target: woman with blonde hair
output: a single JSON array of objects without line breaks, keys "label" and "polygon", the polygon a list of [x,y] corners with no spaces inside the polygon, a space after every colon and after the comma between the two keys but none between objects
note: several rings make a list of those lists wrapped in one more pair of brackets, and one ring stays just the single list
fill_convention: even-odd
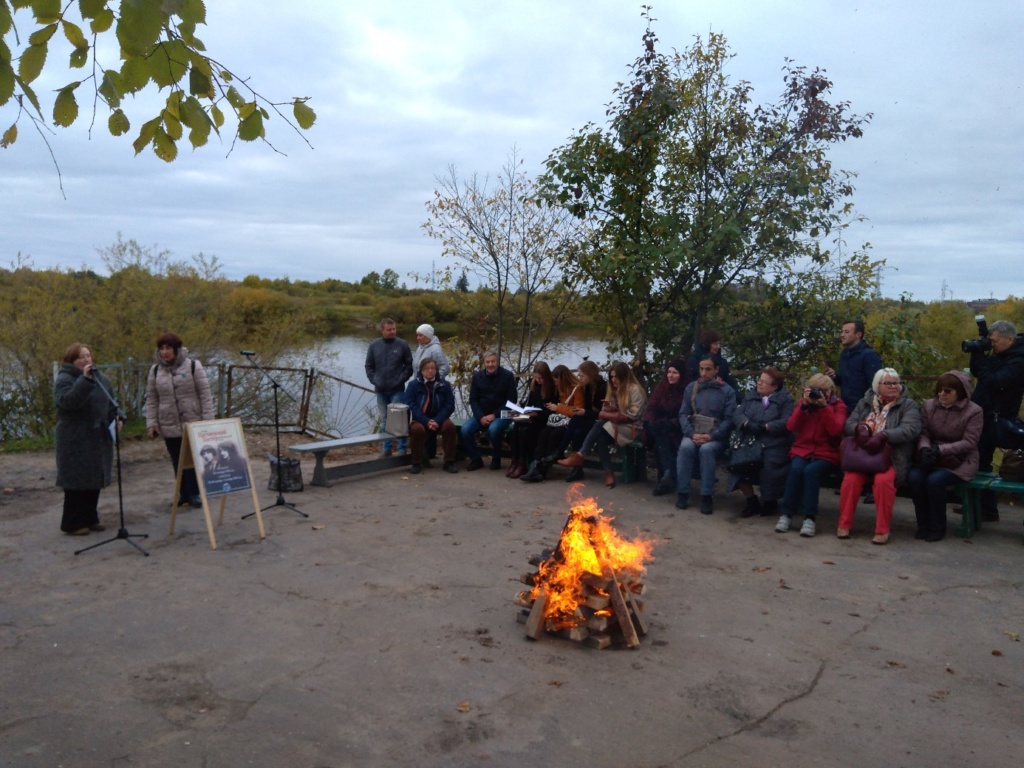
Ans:
[{"label": "woman with blonde hair", "polygon": [[906,387],[901,382],[898,372],[891,368],[883,368],[875,373],[871,389],[866,393],[846,420],[844,431],[860,447],[871,454],[877,454],[889,447],[891,457],[887,468],[872,475],[852,470],[844,465],[844,475],[840,491],[840,515],[836,537],[848,539],[853,525],[857,502],[865,483],[873,476],[873,492],[876,508],[875,534],[872,539],[872,544],[883,545],[888,542],[896,490],[906,480],[917,440],[922,428],[919,407],[909,396]]},{"label": "woman with blonde hair", "polygon": [[804,518],[799,534],[804,537],[815,536],[820,484],[824,476],[839,473],[839,446],[847,415],[846,404],[837,397],[833,380],[823,373],[816,373],[807,379],[797,408],[793,410],[786,423],[786,428],[795,435],[789,452],[790,466],[781,503],[781,515],[775,527],[775,532],[784,533],[790,530],[792,518],[801,510]]},{"label": "woman with blonde hair", "polygon": [[625,446],[641,438],[643,426],[642,422],[647,400],[646,393],[626,363],[619,361],[612,365],[609,371],[608,397],[602,402],[602,409],[578,451],[557,463],[582,471],[585,454],[595,446],[604,471],[604,485],[612,489],[616,484],[609,451],[611,445]]}]

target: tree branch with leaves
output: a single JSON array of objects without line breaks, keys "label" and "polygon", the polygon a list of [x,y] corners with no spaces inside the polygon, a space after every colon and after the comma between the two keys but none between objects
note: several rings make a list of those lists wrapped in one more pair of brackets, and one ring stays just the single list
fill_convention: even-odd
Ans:
[{"label": "tree branch with leaves", "polygon": [[[179,141],[186,136],[193,149],[207,145],[211,132],[220,135],[227,122],[226,114],[235,116],[232,149],[236,141],[263,141],[276,150],[266,137],[266,123],[272,111],[309,143],[302,133],[312,127],[317,116],[307,103],[309,97],[296,97],[286,102],[271,102],[208,53],[196,30],[206,23],[206,5],[201,0],[0,0],[0,109],[14,110],[14,119],[0,136],[0,146],[6,148],[17,142],[21,119],[29,120],[46,142],[50,125],[68,128],[80,118],[79,91],[83,86],[92,87],[92,131],[101,103],[108,108],[107,130],[117,137],[132,132],[132,123],[125,110],[126,98],[152,89],[167,93],[158,113],[141,122],[132,145],[137,155],[148,147],[160,158],[169,163],[177,158]],[[69,49],[68,71],[83,75],[57,87],[51,101],[42,99],[34,88],[44,72],[54,77],[61,48]],[[102,60],[114,43],[120,56],[116,65]],[[17,20],[29,20],[23,33],[19,31]]]}]

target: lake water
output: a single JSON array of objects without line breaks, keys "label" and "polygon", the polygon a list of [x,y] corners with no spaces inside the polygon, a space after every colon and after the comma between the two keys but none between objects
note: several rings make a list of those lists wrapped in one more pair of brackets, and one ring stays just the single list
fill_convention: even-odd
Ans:
[{"label": "lake water", "polygon": [[[360,434],[373,431],[376,414],[375,396],[361,388],[371,388],[364,371],[367,346],[380,336],[378,332],[372,334],[339,336],[296,351],[281,361],[281,365],[303,368],[312,367],[358,386],[354,387],[336,382],[327,390],[318,390],[309,416],[318,423],[310,425],[319,431],[342,435]],[[589,358],[603,367],[608,359],[607,346],[598,339],[564,336],[551,345],[543,358],[552,368],[561,363],[575,370],[581,361]],[[456,415],[465,417],[467,408],[461,401],[456,410]],[[416,342],[414,338],[408,341],[414,349]]]},{"label": "lake water", "polygon": [[[364,369],[367,347],[375,339],[380,338],[379,334],[360,336],[338,336],[299,351],[289,358],[291,363],[300,366],[312,366],[359,385],[369,386]],[[553,368],[557,365],[563,364],[575,370],[582,360],[589,359],[603,367],[608,361],[608,350],[606,345],[598,339],[567,336],[556,339],[542,358]],[[406,340],[414,350],[416,342],[414,337]],[[446,341],[439,337],[443,347]]]}]

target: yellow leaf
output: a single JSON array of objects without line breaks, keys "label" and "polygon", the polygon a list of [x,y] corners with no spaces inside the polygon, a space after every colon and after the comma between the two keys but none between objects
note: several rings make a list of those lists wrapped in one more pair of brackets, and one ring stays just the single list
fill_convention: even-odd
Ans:
[{"label": "yellow leaf", "polygon": [[[0,147],[7,148],[16,141],[18,133],[17,126],[15,123],[5,132],[0,140]],[[8,492],[6,488],[4,492]]]}]

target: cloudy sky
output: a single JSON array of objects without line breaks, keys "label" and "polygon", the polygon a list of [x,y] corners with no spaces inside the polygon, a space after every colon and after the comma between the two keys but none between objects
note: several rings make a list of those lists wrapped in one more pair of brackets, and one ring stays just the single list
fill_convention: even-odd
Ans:
[{"label": "cloudy sky", "polygon": [[[293,0],[286,4],[231,0],[208,0],[208,27],[200,32],[209,52],[271,98],[309,97],[319,117],[306,145],[276,117],[267,132],[283,156],[262,145],[213,144],[194,153],[185,142],[177,162],[167,165],[148,152],[135,158],[130,139],[106,136],[104,114],[89,138],[86,115],[51,138],[67,198],[63,200],[49,151],[24,121],[17,144],[0,152],[0,265],[29,256],[36,267],[103,268],[96,252],[121,234],[184,259],[198,252],[219,257],[226,275],[357,280],[369,272],[392,268],[411,286],[411,274],[443,266],[438,244],[420,230],[437,176],[453,163],[462,175],[495,173],[514,145],[535,174],[548,154],[588,121],[602,122],[612,89],[641,51],[641,3],[630,0],[375,0]],[[875,115],[863,138],[843,145],[834,155],[836,165],[859,174],[855,203],[867,220],[848,235],[849,247],[870,241],[874,257],[889,260],[882,285],[884,295],[964,299],[1024,294],[1021,254],[1024,237],[1024,55],[1024,4],[1017,0],[652,0],[661,49],[689,47],[695,35],[722,32],[736,55],[728,69],[733,79],[751,81],[757,98],[776,100],[786,57],[810,69],[822,67],[835,84],[833,100],[850,100],[854,112]],[[142,102],[126,109],[136,127],[148,117]],[[6,128],[14,113],[0,109],[0,128]],[[71,79],[60,73],[51,88]]]}]

